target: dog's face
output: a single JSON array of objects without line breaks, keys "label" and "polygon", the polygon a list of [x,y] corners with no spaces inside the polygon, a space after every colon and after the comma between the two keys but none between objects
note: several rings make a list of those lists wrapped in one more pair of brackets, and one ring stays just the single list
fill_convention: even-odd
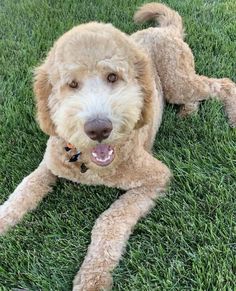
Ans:
[{"label": "dog's face", "polygon": [[42,129],[48,134],[60,136],[81,151],[91,149],[91,159],[97,166],[106,166],[112,163],[115,157],[115,146],[130,135],[131,131],[139,128],[145,124],[151,116],[152,82],[149,65],[145,56],[131,41],[127,36],[110,25],[95,23],[88,23],[74,28],[65,34],[55,43],[44,64],[36,70],[35,91],[37,100],[38,118]]}]

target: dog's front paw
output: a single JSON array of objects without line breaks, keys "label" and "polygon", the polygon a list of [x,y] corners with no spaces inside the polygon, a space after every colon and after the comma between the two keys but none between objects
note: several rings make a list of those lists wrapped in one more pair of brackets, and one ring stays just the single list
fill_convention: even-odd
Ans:
[{"label": "dog's front paw", "polygon": [[106,291],[111,290],[112,286],[112,276],[107,272],[102,272],[102,273],[94,271],[95,272],[83,272],[79,271],[79,272],[76,276],[73,283],[73,291]]}]

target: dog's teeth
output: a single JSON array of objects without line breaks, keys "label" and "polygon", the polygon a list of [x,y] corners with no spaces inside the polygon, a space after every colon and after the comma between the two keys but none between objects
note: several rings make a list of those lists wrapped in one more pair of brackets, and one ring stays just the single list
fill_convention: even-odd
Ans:
[{"label": "dog's teeth", "polygon": [[109,157],[110,156],[113,154],[113,150],[110,150],[108,153]]},{"label": "dog's teeth", "polygon": [[93,157],[97,157],[97,154],[93,152],[92,153]]},{"label": "dog's teeth", "polygon": [[101,158],[96,157],[96,160],[100,162],[105,162],[111,159],[109,158],[111,157],[106,157],[103,159],[99,159]]}]

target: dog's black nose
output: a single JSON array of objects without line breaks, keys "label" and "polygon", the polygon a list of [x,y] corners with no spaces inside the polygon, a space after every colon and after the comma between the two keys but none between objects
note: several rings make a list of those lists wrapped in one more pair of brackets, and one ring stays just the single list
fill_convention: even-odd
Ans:
[{"label": "dog's black nose", "polygon": [[96,140],[100,142],[104,139],[108,138],[113,128],[112,123],[109,119],[93,119],[95,120],[88,121],[85,123],[84,128],[85,133],[93,140]]}]

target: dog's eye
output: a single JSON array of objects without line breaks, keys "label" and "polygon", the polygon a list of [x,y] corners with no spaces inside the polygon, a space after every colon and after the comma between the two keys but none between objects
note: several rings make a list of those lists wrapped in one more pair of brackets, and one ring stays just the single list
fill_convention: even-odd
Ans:
[{"label": "dog's eye", "polygon": [[77,82],[73,80],[73,81],[68,84],[70,88],[74,88],[72,89],[78,88],[78,82]]},{"label": "dog's eye", "polygon": [[114,73],[110,73],[109,75],[108,73],[107,80],[108,82],[113,83],[117,81],[118,80],[118,76]]}]

